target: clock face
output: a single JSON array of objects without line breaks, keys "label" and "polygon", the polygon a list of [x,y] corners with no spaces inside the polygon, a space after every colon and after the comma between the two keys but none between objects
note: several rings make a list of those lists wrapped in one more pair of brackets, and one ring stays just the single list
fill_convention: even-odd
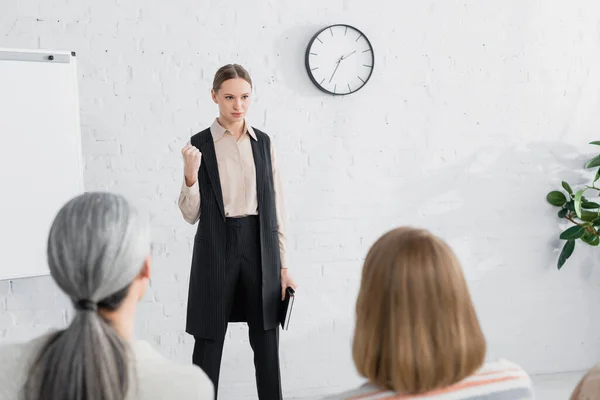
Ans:
[{"label": "clock face", "polygon": [[374,65],[374,56],[371,44],[365,35],[354,27],[340,24],[327,27],[317,33],[311,40],[306,50],[305,63],[310,78],[317,87],[327,93],[337,95],[345,95],[355,92],[364,86],[371,76]]}]

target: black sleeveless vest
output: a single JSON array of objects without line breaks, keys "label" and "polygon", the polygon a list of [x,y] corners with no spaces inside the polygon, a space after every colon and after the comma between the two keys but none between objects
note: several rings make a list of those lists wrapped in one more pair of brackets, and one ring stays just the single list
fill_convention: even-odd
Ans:
[{"label": "black sleeveless vest", "polygon": [[[208,339],[216,339],[224,333],[228,322],[239,322],[246,321],[246,317],[240,304],[234,304],[230,316],[226,310],[227,300],[224,291],[227,231],[222,192],[213,138],[209,128],[191,137],[191,144],[198,148],[202,154],[202,159],[198,174],[198,180],[201,199],[200,216],[194,242],[188,297],[186,333]],[[258,210],[259,215],[262,270],[262,304],[265,330],[275,328],[278,324],[279,309],[281,301],[280,270],[281,266],[278,236],[271,154],[270,136],[253,127],[258,140],[250,138],[256,171]]]}]

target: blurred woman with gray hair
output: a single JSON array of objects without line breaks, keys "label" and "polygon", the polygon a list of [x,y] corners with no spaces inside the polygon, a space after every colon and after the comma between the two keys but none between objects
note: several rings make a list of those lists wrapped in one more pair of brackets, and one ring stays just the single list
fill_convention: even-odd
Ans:
[{"label": "blurred woman with gray hair", "polygon": [[66,329],[47,334],[26,343],[0,347],[0,399],[48,400],[52,399],[71,400],[175,399],[213,399],[213,385],[201,369],[193,365],[181,366],[166,359],[153,350],[147,342],[133,340],[134,321],[137,305],[146,292],[150,277],[150,226],[123,197],[114,194],[94,192],[77,196],[65,204],[55,218],[50,230],[47,246],[47,258],[52,277],[58,286],[72,301],[76,310],[74,318]]}]

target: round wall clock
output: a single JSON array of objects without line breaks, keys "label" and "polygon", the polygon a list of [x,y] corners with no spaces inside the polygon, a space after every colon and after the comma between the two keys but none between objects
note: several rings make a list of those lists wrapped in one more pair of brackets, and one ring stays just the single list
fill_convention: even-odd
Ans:
[{"label": "round wall clock", "polygon": [[312,81],[320,90],[333,95],[346,95],[356,92],[366,84],[371,76],[374,66],[374,55],[372,45],[366,36],[359,29],[343,24],[337,24],[326,27],[315,34],[307,46],[305,57],[305,65],[309,76]]}]

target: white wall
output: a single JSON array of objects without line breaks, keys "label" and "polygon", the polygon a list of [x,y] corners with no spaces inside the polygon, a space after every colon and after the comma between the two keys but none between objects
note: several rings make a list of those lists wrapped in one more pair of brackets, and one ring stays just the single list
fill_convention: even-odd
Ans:
[{"label": "white wall", "polygon": [[[250,120],[273,136],[284,175],[291,220],[290,262],[301,288],[291,331],[281,334],[284,391],[289,395],[305,396],[357,384],[350,353],[353,310],[361,263],[370,244],[385,230],[405,223],[426,227],[447,239],[461,257],[489,344],[489,358],[503,356],[522,364],[531,374],[584,369],[600,359],[600,278],[597,251],[579,248],[562,271],[556,271],[559,227],[553,209],[545,204],[545,194],[565,178],[582,181],[579,174],[567,171],[580,166],[595,150],[583,144],[599,138],[600,41],[600,3],[592,0],[556,1],[383,1],[335,0],[323,1],[158,1],[24,0],[3,3],[0,15],[0,47],[75,49],[79,63],[86,189],[108,189],[136,197],[151,218],[155,231],[156,249],[153,285],[136,321],[139,335],[154,342],[166,355],[189,363],[193,343],[183,332],[191,245],[194,229],[183,221],[175,206],[182,175],[179,151],[189,135],[207,126],[217,113],[208,93],[213,72],[223,63],[240,62],[250,69],[257,88]],[[366,32],[375,47],[376,65],[372,81],[361,91],[344,99],[325,96],[312,86],[302,66],[305,45],[316,30],[330,23],[349,23]],[[22,340],[68,320],[71,307],[47,277],[0,283],[0,336],[3,341]],[[254,390],[252,359],[244,326],[232,327],[224,355],[222,378],[224,398],[253,398]]]}]

